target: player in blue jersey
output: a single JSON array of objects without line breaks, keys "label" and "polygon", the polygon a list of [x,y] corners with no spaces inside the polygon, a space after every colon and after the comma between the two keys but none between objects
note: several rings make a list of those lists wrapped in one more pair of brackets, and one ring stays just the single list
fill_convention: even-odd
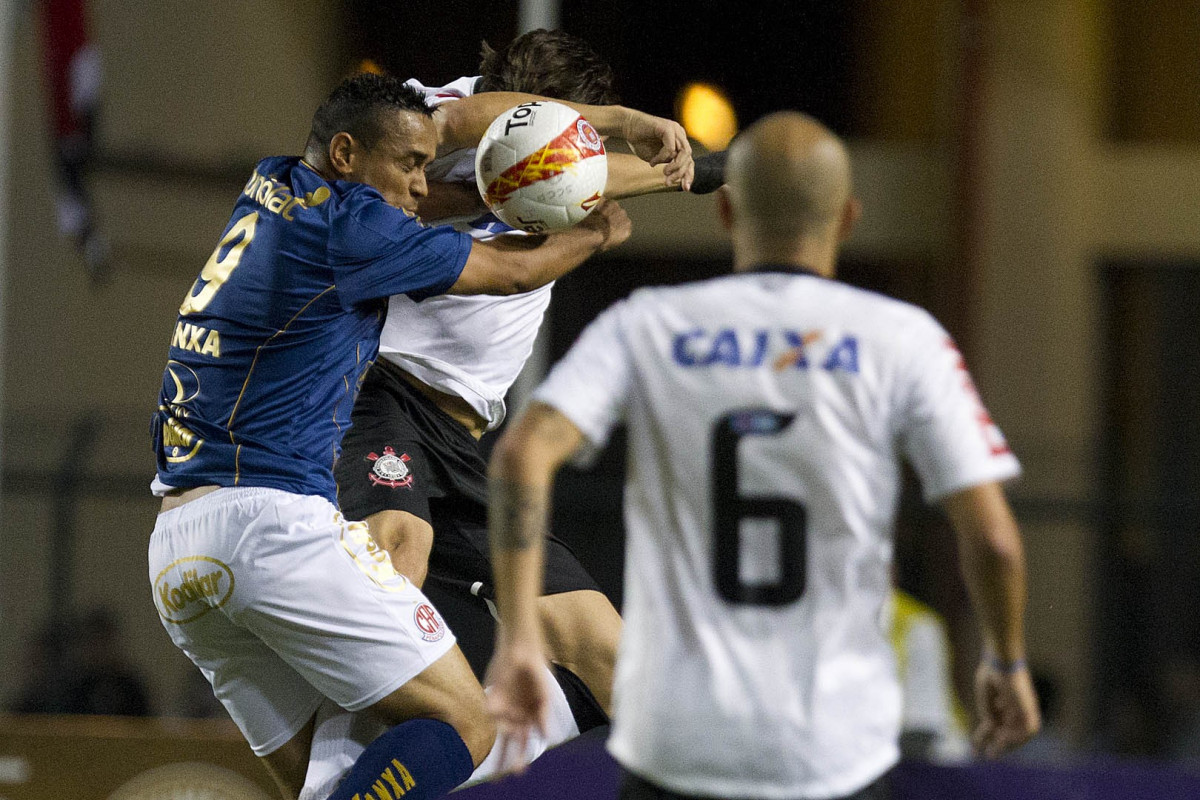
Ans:
[{"label": "player in blue jersey", "polygon": [[[629,220],[615,203],[602,204],[583,224],[520,250],[476,242],[450,229],[425,227],[414,215],[426,188],[424,169],[441,144],[452,149],[479,139],[495,107],[476,103],[435,119],[421,96],[391,78],[361,74],[341,84],[316,112],[304,158],[280,157],[260,161],[238,200],[222,238],[180,307],[152,430],[159,468],[153,487],[164,499],[149,547],[149,573],[158,612],[173,641],[196,663],[286,796],[295,797],[304,781],[314,712],[325,696],[352,711],[369,709],[394,727],[367,750],[335,798],[357,786],[396,785],[410,798],[435,797],[465,780],[492,750],[495,728],[483,712],[483,692],[437,611],[372,542],[363,525],[346,522],[336,508],[332,469],[360,378],[375,356],[386,297],[401,292],[418,299],[442,292],[504,294],[542,285],[629,236]],[[641,149],[685,171],[690,159],[673,124],[623,109],[606,117],[602,109],[596,127],[616,133],[635,125]]]}]

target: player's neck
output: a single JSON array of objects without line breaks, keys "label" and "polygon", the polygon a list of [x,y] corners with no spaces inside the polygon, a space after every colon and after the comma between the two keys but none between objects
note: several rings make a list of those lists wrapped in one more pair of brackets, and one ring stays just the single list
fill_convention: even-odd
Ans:
[{"label": "player's neck", "polygon": [[803,239],[775,246],[756,240],[752,242],[741,241],[735,237],[734,244],[734,272],[746,271],[765,264],[789,266],[810,270],[825,278],[834,278],[836,271],[836,263],[838,248],[835,242],[816,239]]},{"label": "player's neck", "polygon": [[330,166],[326,157],[319,152],[307,147],[302,158],[303,163],[327,181],[337,180],[338,176]]}]

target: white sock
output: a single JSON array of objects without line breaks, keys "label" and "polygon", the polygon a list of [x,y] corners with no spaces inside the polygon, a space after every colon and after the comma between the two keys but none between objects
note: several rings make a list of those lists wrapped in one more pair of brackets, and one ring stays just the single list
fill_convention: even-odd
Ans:
[{"label": "white sock", "polygon": [[[298,800],[326,800],[349,771],[369,744],[388,728],[366,712],[350,713],[326,698],[317,711],[306,779]],[[579,731],[565,694],[548,668],[549,708],[546,736],[533,735],[527,745],[525,761],[530,762],[548,749],[578,735]],[[494,747],[464,786],[481,781],[495,774],[499,766],[500,748]]]},{"label": "white sock", "polygon": [[547,668],[547,675],[550,687],[550,701],[545,745],[543,751],[577,736],[580,732],[567,698],[553,671]]},{"label": "white sock", "polygon": [[[565,694],[551,671],[547,668],[546,680],[549,686],[549,710],[545,736],[533,733],[527,743],[523,762],[528,764],[550,748],[578,735],[579,729],[570,708]],[[495,743],[488,755],[462,786],[469,786],[494,776],[500,767],[500,748]]]},{"label": "white sock", "polygon": [[366,712],[350,713],[326,698],[317,711],[306,779],[298,800],[326,800],[349,771],[368,745],[388,728]]}]

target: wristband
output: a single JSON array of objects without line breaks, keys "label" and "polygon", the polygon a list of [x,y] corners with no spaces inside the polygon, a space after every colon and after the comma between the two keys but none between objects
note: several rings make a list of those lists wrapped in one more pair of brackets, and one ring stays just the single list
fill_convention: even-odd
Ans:
[{"label": "wristband", "polygon": [[717,151],[702,155],[694,159],[694,176],[690,191],[695,194],[705,194],[713,192],[725,183],[725,165],[728,151]]},{"label": "wristband", "polygon": [[993,654],[986,654],[985,661],[989,667],[1004,675],[1010,675],[1026,669],[1027,663],[1025,659],[1021,658],[1011,661],[1004,660]]}]

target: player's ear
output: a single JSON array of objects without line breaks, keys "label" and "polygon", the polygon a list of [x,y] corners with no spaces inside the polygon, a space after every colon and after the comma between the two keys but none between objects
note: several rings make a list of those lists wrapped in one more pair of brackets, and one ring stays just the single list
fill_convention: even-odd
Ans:
[{"label": "player's ear", "polygon": [[729,190],[727,186],[722,186],[716,190],[717,207],[719,218],[724,229],[728,231],[732,231],[734,220],[734,211],[731,200]]},{"label": "player's ear", "polygon": [[328,146],[328,157],[331,168],[339,178],[349,178],[353,176],[355,171],[355,159],[357,148],[357,144],[349,133],[339,132],[332,137]]},{"label": "player's ear", "polygon": [[838,237],[839,242],[843,242],[848,239],[862,214],[862,203],[857,197],[852,195],[846,202],[839,222]]}]

